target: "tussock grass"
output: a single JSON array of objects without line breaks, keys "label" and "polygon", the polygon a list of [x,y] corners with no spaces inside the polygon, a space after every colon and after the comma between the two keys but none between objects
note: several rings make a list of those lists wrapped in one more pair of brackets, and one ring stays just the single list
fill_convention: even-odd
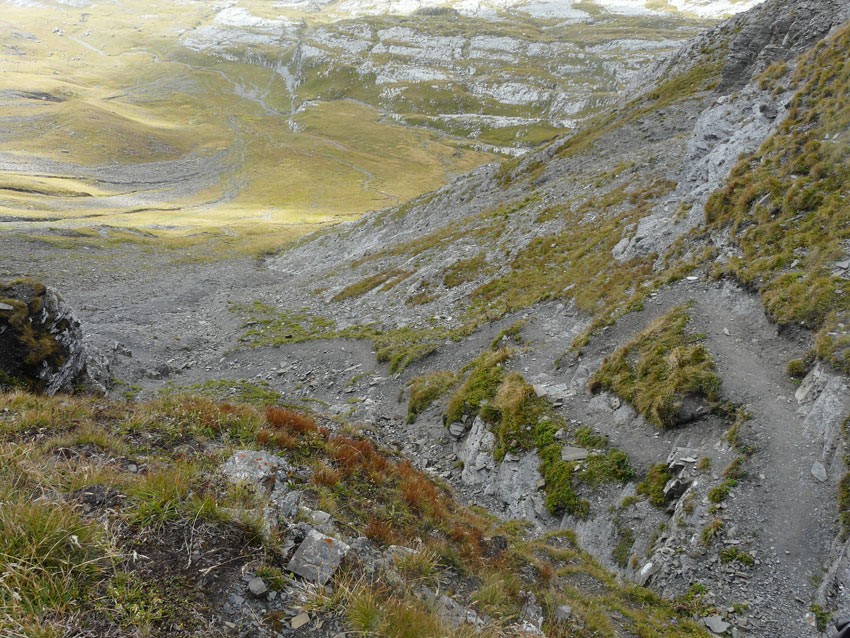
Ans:
[{"label": "tussock grass", "polygon": [[[850,121],[850,64],[845,53],[850,43],[850,28],[845,27],[804,56],[786,85],[796,90],[787,119],[780,126],[778,131],[756,152],[740,160],[725,188],[712,194],[705,207],[706,222],[714,231],[728,230],[742,253],[716,268],[717,274],[729,274],[748,287],[758,290],[768,314],[779,324],[801,324],[816,332],[815,354],[845,371],[850,370],[850,283],[833,270],[834,263],[847,258],[846,243],[850,237],[846,222],[850,211],[845,191],[850,175],[847,132]],[[762,82],[776,82],[786,74],[786,69],[775,65],[766,71]],[[791,373],[802,372],[798,365]]]},{"label": "tussock grass", "polygon": [[680,306],[654,322],[631,341],[606,358],[589,382],[589,388],[594,392],[604,389],[611,390],[633,405],[645,418],[658,427],[662,428],[674,425],[679,402],[688,395],[698,396],[710,402],[716,401],[721,382],[720,377],[716,374],[712,357],[699,342],[702,338],[685,332],[689,319],[687,306]]},{"label": "tussock grass", "polygon": [[446,394],[456,382],[457,376],[453,371],[438,371],[414,379],[410,385],[410,394],[408,404],[408,413],[407,420],[411,423],[415,421],[418,414],[426,410],[435,401]]}]

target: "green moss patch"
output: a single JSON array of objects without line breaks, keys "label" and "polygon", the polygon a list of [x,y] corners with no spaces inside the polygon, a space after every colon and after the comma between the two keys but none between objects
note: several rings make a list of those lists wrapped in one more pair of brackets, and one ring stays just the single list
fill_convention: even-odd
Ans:
[{"label": "green moss patch", "polygon": [[671,477],[670,472],[666,464],[660,463],[650,467],[645,478],[637,487],[637,493],[645,497],[654,505],[658,507],[663,507],[666,503],[666,498],[663,492],[664,487]]}]

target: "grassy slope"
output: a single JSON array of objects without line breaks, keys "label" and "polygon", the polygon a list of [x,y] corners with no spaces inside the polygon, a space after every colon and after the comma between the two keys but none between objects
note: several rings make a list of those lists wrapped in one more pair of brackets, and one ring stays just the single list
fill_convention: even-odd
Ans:
[{"label": "grassy slope", "polygon": [[[447,491],[400,459],[386,455],[347,426],[320,427],[312,417],[277,408],[261,412],[247,404],[223,404],[199,397],[174,396],[146,404],[116,403],[85,397],[47,398],[17,392],[0,395],[0,494],[5,505],[0,512],[0,568],[4,574],[0,595],[0,632],[9,636],[58,636],[67,628],[109,635],[139,632],[156,636],[177,636],[222,629],[210,591],[231,581],[241,584],[241,568],[261,574],[280,592],[299,585],[283,571],[274,536],[264,538],[251,513],[264,505],[260,496],[227,486],[214,472],[235,448],[267,449],[284,455],[300,469],[291,477],[292,486],[306,490],[308,502],[333,514],[347,534],[365,534],[379,547],[420,538],[418,553],[369,575],[354,557],[344,564],[327,593],[301,588],[305,595],[298,605],[328,622],[335,618],[349,629],[386,637],[443,636],[447,628],[417,594],[423,584],[437,587],[493,618],[493,626],[480,631],[464,627],[459,635],[510,636],[522,603],[521,590],[534,592],[544,607],[546,635],[584,637],[607,635],[673,638],[704,635],[689,615],[712,612],[690,596],[672,605],[641,588],[621,583],[579,549],[569,531],[532,539],[517,522],[503,524],[458,505]],[[205,559],[228,565],[210,585],[196,586]],[[185,533],[204,545],[204,557],[186,566]],[[555,620],[556,607],[568,603],[574,612],[569,622]],[[507,543],[498,550],[488,539],[500,535]],[[282,619],[272,614],[262,622],[271,626]]]}]

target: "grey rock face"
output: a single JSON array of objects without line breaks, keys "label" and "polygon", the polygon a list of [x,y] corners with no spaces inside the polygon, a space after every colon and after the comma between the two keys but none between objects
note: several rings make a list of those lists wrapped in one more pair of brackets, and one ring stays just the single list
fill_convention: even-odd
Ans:
[{"label": "grey rock face", "polygon": [[844,381],[840,376],[829,371],[826,367],[818,363],[803,380],[794,396],[801,405],[801,411],[806,415],[802,426],[823,444],[823,454],[828,455],[833,450],[850,402],[850,395]]},{"label": "grey rock face", "polygon": [[264,533],[269,534],[278,526],[280,518],[294,519],[299,511],[302,492],[288,489],[284,481],[291,468],[285,459],[265,451],[239,450],[222,466],[222,473],[233,484],[249,484],[259,496],[269,499],[262,512],[245,511],[237,516],[241,518],[262,518]]},{"label": "grey rock face", "polygon": [[[89,359],[84,345],[82,328],[71,309],[56,291],[31,280],[23,280],[9,285],[0,285],[0,298],[4,299],[0,314],[0,369],[11,377],[16,378],[49,395],[72,391],[75,385],[88,380],[87,367]],[[96,382],[91,389],[102,390],[102,386]]]},{"label": "grey rock face", "polygon": [[496,467],[496,462],[492,455],[495,444],[495,435],[490,432],[486,424],[480,417],[476,417],[467,438],[458,453],[458,457],[464,463],[461,479],[466,485],[479,485],[486,482]]},{"label": "grey rock face", "polygon": [[471,430],[458,452],[458,457],[465,464],[460,479],[467,485],[482,485],[486,494],[497,497],[505,506],[505,515],[512,518],[526,518],[534,523],[548,518],[541,494],[533,490],[542,479],[539,470],[540,460],[533,451],[520,456],[507,455],[500,465],[493,457],[496,438],[482,419],[479,417],[474,420]]},{"label": "grey rock face", "polygon": [[314,583],[322,585],[330,579],[349,550],[349,546],[341,541],[311,529],[307,536],[298,548],[287,566],[288,570]]},{"label": "grey rock face", "polygon": [[237,452],[222,466],[222,471],[229,480],[234,483],[250,483],[258,486],[275,479],[279,468],[286,472],[289,468],[285,459],[265,451],[242,450]]}]

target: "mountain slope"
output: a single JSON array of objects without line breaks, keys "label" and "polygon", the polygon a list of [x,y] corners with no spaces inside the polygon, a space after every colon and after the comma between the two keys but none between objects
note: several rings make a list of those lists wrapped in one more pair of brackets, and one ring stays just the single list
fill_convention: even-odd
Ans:
[{"label": "mountain slope", "polygon": [[[204,263],[153,252],[145,269],[134,267],[141,253],[132,246],[86,245],[93,256],[7,239],[5,269],[46,270],[80,312],[93,344],[112,353],[113,371],[127,396],[172,390],[309,407],[336,421],[360,423],[383,447],[396,450],[427,474],[451,485],[463,502],[484,508],[502,520],[527,519],[531,539],[566,530],[607,569],[680,602],[683,612],[722,634],[815,636],[830,613],[847,610],[847,472],[844,421],[850,407],[846,376],[845,293],[848,76],[847,58],[850,11],[846,3],[772,0],[711,29],[651,70],[626,101],[604,109],[578,130],[509,162],[481,166],[435,192],[302,239],[283,253],[255,262]],[[624,623],[619,603],[589,604],[602,634],[668,635],[670,627]],[[578,573],[569,584],[581,599],[599,583]],[[342,459],[326,458],[330,471],[343,469]],[[109,266],[92,272],[93,258]]]},{"label": "mountain slope", "polygon": [[[733,19],[695,40],[656,74],[661,80],[635,100],[603,114],[579,132],[501,167],[484,167],[423,199],[302,243],[270,263],[285,276],[290,308],[323,304],[315,314],[341,323],[316,333],[371,334],[378,353],[404,381],[447,367],[456,370],[451,344],[499,320],[504,328],[520,318],[528,322],[516,330],[530,342],[504,365],[523,374],[539,395],[557,399],[565,422],[589,423],[629,456],[644,474],[679,448],[715,467],[702,479],[688,471],[671,517],[643,507],[611,517],[605,510],[629,497],[629,490],[574,488],[591,500],[589,519],[568,510],[560,525],[573,528],[603,556],[629,537],[634,545],[620,567],[641,581],[649,577],[671,594],[681,592],[696,574],[730,604],[765,591],[765,614],[755,619],[761,629],[805,635],[809,631],[794,596],[822,605],[843,589],[818,577],[821,567],[832,575],[839,534],[835,496],[842,473],[840,424],[850,404],[842,378],[813,362],[814,355],[843,368],[843,238],[847,94],[844,76],[848,10],[842,3],[770,2]],[[680,418],[687,425],[663,430],[661,439],[647,442],[652,419],[618,406],[622,398],[643,409],[616,379],[606,386],[623,398],[585,395],[582,388],[589,377],[604,378],[603,358],[668,333],[636,337],[651,321],[690,300],[688,334],[696,334],[722,380],[719,397],[691,390],[670,398],[674,410],[687,410],[687,397],[698,397],[704,407]],[[495,431],[497,461],[507,445],[509,459],[481,469],[500,482],[508,466],[524,467],[526,452],[542,454],[548,504],[555,488],[543,445],[515,434],[500,445],[507,412],[497,405],[496,413],[474,410]],[[520,511],[552,526],[542,499],[515,486],[499,495],[511,516]],[[278,323],[268,311],[248,313],[262,323],[245,337],[262,344],[285,344],[293,321]],[[739,576],[708,567],[740,546],[758,562]],[[471,420],[459,428],[458,456],[469,459],[488,445]],[[797,375],[811,371],[796,398],[783,364],[798,357]],[[646,377],[646,393],[659,391],[665,382]],[[748,290],[761,292],[764,310],[753,304]],[[715,533],[726,550],[712,550]],[[459,384],[473,369],[460,370]],[[684,551],[689,560],[669,560]],[[484,397],[499,402],[495,389]],[[465,472],[461,480],[482,481]],[[680,374],[692,374],[683,360]],[[514,498],[529,503],[517,510]]]}]

